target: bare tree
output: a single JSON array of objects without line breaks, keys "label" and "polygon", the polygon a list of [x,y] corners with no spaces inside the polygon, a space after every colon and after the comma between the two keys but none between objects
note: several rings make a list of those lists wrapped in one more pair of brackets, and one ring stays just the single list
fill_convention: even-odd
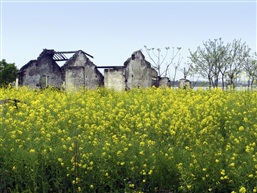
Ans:
[{"label": "bare tree", "polygon": [[171,57],[168,57],[170,53],[170,47],[165,47],[165,52],[166,53],[162,54],[162,50],[160,48],[154,49],[156,48],[149,48],[146,46],[144,46],[145,49],[151,61],[153,62],[152,67],[157,70],[158,76],[163,76],[167,77],[171,64],[175,69],[175,74],[178,67],[176,66],[180,64],[181,60],[180,60],[176,63],[174,63],[174,59],[176,58],[178,54],[181,49],[181,47],[177,47],[176,50],[174,47],[172,48]]},{"label": "bare tree", "polygon": [[[180,53],[178,59],[176,63],[174,61],[173,65],[174,69],[173,84],[173,87],[175,87],[175,86],[176,77],[178,69],[180,66],[181,62],[183,58],[183,56],[181,59],[180,55]],[[165,76],[167,76],[166,74]]]},{"label": "bare tree", "polygon": [[194,72],[193,64],[191,62],[187,61],[188,62],[184,63],[184,67],[179,69],[179,72],[180,70],[183,74],[183,78],[186,79],[187,79],[188,76],[194,75],[195,71]]},{"label": "bare tree", "polygon": [[196,73],[193,65],[191,62],[187,61],[188,62],[184,63],[184,67],[179,69],[179,72],[180,70],[183,74],[183,77],[184,79],[188,79],[188,76],[193,77],[193,81],[194,80],[191,85],[191,88],[194,88],[198,81],[200,77],[199,74],[196,79],[195,81],[194,76],[195,74],[196,76],[197,72]]}]

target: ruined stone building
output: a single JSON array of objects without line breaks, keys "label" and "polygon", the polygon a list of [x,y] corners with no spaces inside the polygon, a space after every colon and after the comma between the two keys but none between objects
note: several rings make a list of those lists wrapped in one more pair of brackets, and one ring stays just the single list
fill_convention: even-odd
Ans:
[{"label": "ruined stone building", "polygon": [[113,88],[116,90],[121,90],[135,88],[145,88],[155,86],[157,87],[162,86],[170,86],[170,82],[168,78],[166,77],[159,77],[157,71],[153,68],[152,68],[150,62],[146,61],[144,56],[141,51],[135,51],[131,56],[131,57],[126,60],[123,66],[119,67],[115,67],[107,68],[104,71],[104,83],[105,87],[109,88]]},{"label": "ruined stone building", "polygon": [[130,58],[127,59],[122,67],[114,67],[109,69],[105,69],[104,74],[105,79],[104,83],[107,88],[113,88],[116,90],[122,90],[134,88],[144,88],[153,86],[158,76],[157,71],[152,68],[150,63],[145,60],[144,56],[141,51],[137,51],[132,54]]},{"label": "ruined stone building", "polygon": [[183,78],[181,79],[180,79],[178,84],[178,88],[187,89],[188,88],[192,88],[192,85],[190,80]]},{"label": "ruined stone building", "polygon": [[103,86],[103,81],[104,77],[103,76],[97,68],[95,64],[89,60],[89,59],[84,52],[80,50],[80,51],[75,52],[75,54],[62,66],[62,70],[64,75],[63,79],[66,89],[73,88],[97,88],[101,86]]},{"label": "ruined stone building", "polygon": [[[80,50],[72,52],[58,52],[51,50],[44,49],[43,51],[37,59],[38,60],[32,60],[27,64],[22,67],[19,71],[19,85],[24,86],[28,86],[34,88],[41,88],[50,85],[54,87],[61,88],[63,85],[67,89],[74,87],[79,88],[83,87],[90,88],[96,88],[103,85],[103,76],[97,68],[95,64],[89,60],[88,56],[93,57],[88,54]],[[57,63],[58,61],[66,61],[61,68]],[[69,53],[73,53],[74,54],[71,58],[67,58],[65,54]]]},{"label": "ruined stone building", "polygon": [[[36,60],[32,60],[22,67],[19,72],[19,85],[24,86],[28,86],[34,88],[41,88],[50,85],[58,88],[65,87],[66,89],[77,88],[88,88],[92,89],[104,86],[107,88],[118,90],[125,90],[133,88],[145,88],[155,86],[170,86],[170,80],[166,77],[158,77],[157,71],[151,67],[151,65],[145,58],[141,51],[135,51],[125,62],[123,66],[96,66],[88,57],[94,58],[82,50],[70,52],[58,52],[51,50],[44,49],[43,51]],[[59,61],[65,61],[64,65],[61,67],[56,63]],[[100,73],[99,68],[104,68],[104,76]],[[69,58],[65,55],[69,53],[74,55]]]},{"label": "ruined stone building", "polygon": [[36,88],[41,87],[45,84],[47,84],[60,88],[63,83],[62,72],[61,68],[60,67],[53,58],[54,54],[54,50],[44,50],[39,56],[36,60],[32,60],[30,61],[19,70],[19,85],[24,86],[28,86],[32,88]]}]

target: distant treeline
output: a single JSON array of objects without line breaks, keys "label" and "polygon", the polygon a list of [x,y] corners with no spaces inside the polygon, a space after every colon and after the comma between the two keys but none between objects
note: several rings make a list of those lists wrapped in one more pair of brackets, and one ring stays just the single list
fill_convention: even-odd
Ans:
[{"label": "distant treeline", "polygon": [[[200,80],[201,81],[197,80],[199,81],[191,81],[191,84],[193,88],[196,87],[207,87],[209,86],[209,82],[208,81]],[[239,86],[247,87],[248,85],[247,81],[243,81],[245,82],[238,82],[236,85],[236,87],[241,87]],[[178,87],[178,85],[179,81],[171,81],[171,87]],[[222,87],[222,82],[219,82],[218,86],[221,87]]]}]

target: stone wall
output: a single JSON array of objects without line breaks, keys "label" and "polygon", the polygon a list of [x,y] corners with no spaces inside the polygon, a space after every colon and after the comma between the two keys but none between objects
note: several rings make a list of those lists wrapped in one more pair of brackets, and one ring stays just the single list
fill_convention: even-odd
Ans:
[{"label": "stone wall", "polygon": [[74,66],[84,66],[88,63],[89,59],[88,58],[84,53],[82,50],[77,51],[71,58],[70,58],[66,61],[62,68],[66,69],[65,68],[67,67]]},{"label": "stone wall", "polygon": [[170,87],[170,82],[169,78],[165,77],[159,77],[157,71],[151,67],[151,64],[147,61],[146,61],[144,56],[141,51],[134,51],[136,52],[132,53],[131,57],[127,59],[123,66],[118,67],[114,67],[110,69],[105,69],[104,74],[104,86],[107,88],[111,88],[117,90],[125,90],[135,88],[146,88],[154,86],[157,87],[161,86],[162,87]]},{"label": "stone wall", "polygon": [[154,69],[152,68],[150,63],[147,61],[146,61],[144,56],[141,51],[137,51],[132,54],[132,56],[124,63],[125,69],[125,74],[127,82],[126,83],[127,88],[131,89],[132,88],[143,88],[152,87],[153,85],[153,78],[156,78],[156,74]]},{"label": "stone wall", "polygon": [[85,84],[85,68],[82,66],[70,66],[72,67],[67,67],[65,71],[65,85],[67,90],[72,90],[76,88],[76,89],[80,88],[84,88]]},{"label": "stone wall", "polygon": [[93,63],[89,62],[85,67],[85,87],[88,88],[94,89],[100,87],[104,85],[104,78],[103,76]]},{"label": "stone wall", "polygon": [[167,77],[161,77],[159,80],[159,87],[171,87],[171,82],[169,78]]},{"label": "stone wall", "polygon": [[70,90],[71,89],[85,88],[94,89],[103,86],[117,90],[123,90],[135,88],[146,88],[154,86],[158,87],[161,86],[170,86],[169,78],[159,77],[157,71],[151,67],[151,65],[145,58],[141,51],[135,51],[126,61],[123,66],[109,67],[104,70],[105,78],[101,73],[93,62],[88,58],[86,53],[81,50],[73,52],[68,52],[69,53],[75,53],[72,57],[68,59],[64,65],[60,68],[58,64],[54,61],[59,61],[58,58],[65,58],[64,56],[55,54],[67,53],[67,52],[56,52],[53,50],[47,50],[45,49],[35,61],[34,59],[20,69],[19,76],[19,81],[20,85],[29,86],[33,88],[43,87],[47,84],[56,87],[61,88],[64,81],[66,89]]},{"label": "stone wall", "polygon": [[24,67],[20,69],[19,74],[19,84],[22,86],[31,86],[32,88],[36,88],[37,86],[35,85],[39,85],[40,81],[40,74],[38,70],[37,69],[38,64],[36,60],[31,60],[31,61],[27,63]]},{"label": "stone wall", "polygon": [[180,79],[178,85],[179,88],[184,89],[191,88],[191,81],[187,79]]},{"label": "stone wall", "polygon": [[65,75],[64,78],[66,87],[77,87],[77,86],[81,88],[82,86],[86,88],[97,88],[101,86],[103,86],[103,75],[98,70],[93,62],[90,61],[83,51],[79,50],[63,65],[62,69]]},{"label": "stone wall", "polygon": [[28,86],[32,88],[39,88],[44,86],[42,81],[46,79],[45,77],[47,77],[47,84],[54,87],[61,87],[61,86],[63,82],[62,77],[62,73],[61,69],[58,65],[52,58],[52,54],[51,52],[43,51],[40,55],[37,60],[32,60],[21,68],[19,72],[19,84],[22,86]]},{"label": "stone wall", "polygon": [[109,89],[113,89],[119,91],[125,90],[126,89],[126,85],[125,70],[124,68],[115,68],[111,69],[105,69],[104,72],[104,86]]}]

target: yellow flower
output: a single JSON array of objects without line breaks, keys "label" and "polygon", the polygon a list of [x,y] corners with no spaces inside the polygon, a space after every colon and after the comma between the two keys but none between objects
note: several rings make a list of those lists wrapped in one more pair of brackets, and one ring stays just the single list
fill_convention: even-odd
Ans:
[{"label": "yellow flower", "polygon": [[242,127],[241,125],[239,128],[239,131],[243,131],[244,129],[243,125]]},{"label": "yellow flower", "polygon": [[239,192],[240,193],[246,193],[246,188],[244,187],[240,187]]},{"label": "yellow flower", "polygon": [[119,164],[123,166],[125,163],[126,162],[122,162]]},{"label": "yellow flower", "polygon": [[35,149],[31,149],[30,152],[31,153],[35,153]]},{"label": "yellow flower", "polygon": [[132,183],[128,185],[130,186],[128,187],[134,188],[136,186]]},{"label": "yellow flower", "polygon": [[247,145],[245,150],[248,154],[251,150],[251,147]]}]

